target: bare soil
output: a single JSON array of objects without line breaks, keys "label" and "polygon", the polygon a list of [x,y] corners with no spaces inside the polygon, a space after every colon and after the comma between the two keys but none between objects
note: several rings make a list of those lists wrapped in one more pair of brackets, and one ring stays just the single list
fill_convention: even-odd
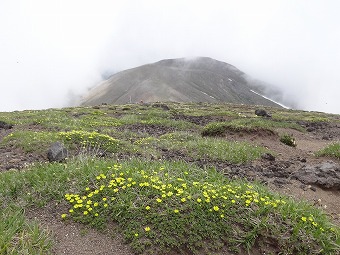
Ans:
[{"label": "bare soil", "polygon": [[[318,207],[322,208],[330,217],[335,224],[340,225],[340,188],[327,188],[323,185],[303,183],[294,176],[306,166],[317,166],[329,163],[340,166],[339,160],[322,157],[315,157],[314,153],[329,144],[340,141],[340,125],[336,123],[317,123],[312,126],[308,123],[300,123],[310,131],[302,132],[291,129],[277,129],[275,133],[258,132],[252,133],[227,133],[223,139],[235,141],[248,141],[256,145],[268,148],[273,154],[274,158],[266,156],[256,161],[245,164],[232,164],[227,162],[213,161],[206,159],[195,160],[178,151],[163,150],[163,159],[171,160],[180,159],[195,163],[200,166],[214,166],[230,178],[245,178],[251,181],[256,180],[263,183],[273,190],[291,197],[297,200],[306,200]],[[133,254],[128,246],[124,244],[121,236],[115,234],[114,224],[107,232],[101,232],[76,223],[60,221],[60,208],[55,204],[51,204],[41,209],[32,209],[26,212],[28,218],[39,222],[42,227],[51,231],[54,241],[53,253],[57,255],[64,254],[103,254],[124,255]],[[26,154],[21,150],[10,147],[0,148],[0,171],[5,171],[9,169],[21,169],[38,161],[47,161],[46,155],[32,153]],[[147,133],[151,135],[157,136],[174,131],[170,128],[166,127],[139,125],[125,126],[125,129],[135,132]],[[219,118],[205,117],[180,117],[176,119],[183,119],[197,124],[204,125]],[[291,147],[279,142],[279,136],[285,133],[291,134],[296,139],[297,147]],[[10,130],[0,129],[0,141],[17,127]]]}]

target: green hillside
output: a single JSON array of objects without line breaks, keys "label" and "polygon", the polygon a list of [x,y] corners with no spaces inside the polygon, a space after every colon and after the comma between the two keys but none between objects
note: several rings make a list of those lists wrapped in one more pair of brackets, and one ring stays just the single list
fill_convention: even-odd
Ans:
[{"label": "green hillside", "polygon": [[[118,238],[132,253],[141,254],[340,254],[339,226],[325,211],[305,201],[301,201],[275,192],[260,179],[228,173],[226,169],[246,167],[261,161],[264,154],[269,154],[279,157],[280,153],[260,144],[260,139],[267,139],[281,145],[280,139],[281,133],[295,132],[302,135],[307,134],[306,125],[317,123],[340,123],[340,116],[322,113],[288,110],[280,108],[261,107],[271,113],[272,118],[263,118],[255,115],[256,106],[204,103],[167,103],[106,105],[57,109],[16,111],[0,113],[0,121],[14,126],[0,129],[0,204],[0,254],[56,254],[57,241],[48,229],[29,217],[36,210],[47,212],[59,223],[61,229],[75,222],[84,236],[93,229],[113,239]],[[62,142],[68,151],[68,157],[62,162],[48,162],[47,152],[52,143],[57,141]],[[310,157],[338,157],[322,151],[322,155],[315,154]],[[299,150],[286,145],[282,145],[283,150]],[[81,247],[76,247],[78,254],[85,254]]]}]

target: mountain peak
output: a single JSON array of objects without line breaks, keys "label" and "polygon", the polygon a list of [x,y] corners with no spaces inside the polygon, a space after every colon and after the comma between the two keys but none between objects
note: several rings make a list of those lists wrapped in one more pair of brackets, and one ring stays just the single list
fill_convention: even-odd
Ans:
[{"label": "mountain peak", "polygon": [[166,101],[189,102],[218,102],[273,106],[280,107],[278,104],[262,96],[258,93],[254,93],[256,86],[247,80],[245,74],[234,66],[230,64],[207,57],[194,57],[188,58],[166,59],[153,63],[120,72],[113,75],[91,90],[84,97],[82,101],[82,105],[93,105],[105,103],[112,104],[120,104],[143,101],[144,102]]}]

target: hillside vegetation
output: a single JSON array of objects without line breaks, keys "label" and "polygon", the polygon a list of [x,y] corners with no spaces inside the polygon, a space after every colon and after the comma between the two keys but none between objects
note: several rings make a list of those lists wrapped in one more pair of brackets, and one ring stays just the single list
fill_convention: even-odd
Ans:
[{"label": "hillside vegetation", "polygon": [[[324,211],[305,201],[299,201],[273,191],[257,178],[228,173],[225,169],[260,162],[263,155],[275,155],[279,153],[255,141],[264,138],[279,144],[286,131],[293,140],[289,132],[306,133],[306,123],[340,123],[338,115],[271,108],[263,108],[271,112],[272,118],[257,117],[254,113],[256,106],[201,103],[154,103],[147,104],[109,105],[0,113],[0,121],[13,125],[12,128],[0,129],[0,150],[4,157],[0,163],[0,254],[59,254],[55,237],[48,229],[39,223],[39,217],[35,220],[28,216],[37,210],[51,213],[60,226],[66,226],[76,222],[105,235],[120,236],[132,253],[139,254],[340,254],[340,229]],[[63,162],[47,162],[47,152],[52,142],[61,141],[68,150],[68,156]],[[339,159],[338,144],[336,142],[311,156]],[[73,247],[80,254],[90,254],[80,247]],[[22,160],[16,162],[14,155]],[[116,251],[112,254],[126,254]]]}]

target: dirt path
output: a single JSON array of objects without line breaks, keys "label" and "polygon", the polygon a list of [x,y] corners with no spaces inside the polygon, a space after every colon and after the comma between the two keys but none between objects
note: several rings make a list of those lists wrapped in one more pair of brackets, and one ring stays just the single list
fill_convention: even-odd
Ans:
[{"label": "dirt path", "polygon": [[60,208],[55,205],[51,204],[41,209],[32,209],[27,211],[26,214],[27,218],[38,222],[41,227],[51,232],[53,240],[53,248],[52,252],[57,255],[71,255],[75,254],[88,255],[133,255],[128,246],[129,245],[124,245],[123,239],[120,235],[114,234],[114,226],[109,231],[101,232],[86,226],[70,221],[63,221],[60,217]]}]

